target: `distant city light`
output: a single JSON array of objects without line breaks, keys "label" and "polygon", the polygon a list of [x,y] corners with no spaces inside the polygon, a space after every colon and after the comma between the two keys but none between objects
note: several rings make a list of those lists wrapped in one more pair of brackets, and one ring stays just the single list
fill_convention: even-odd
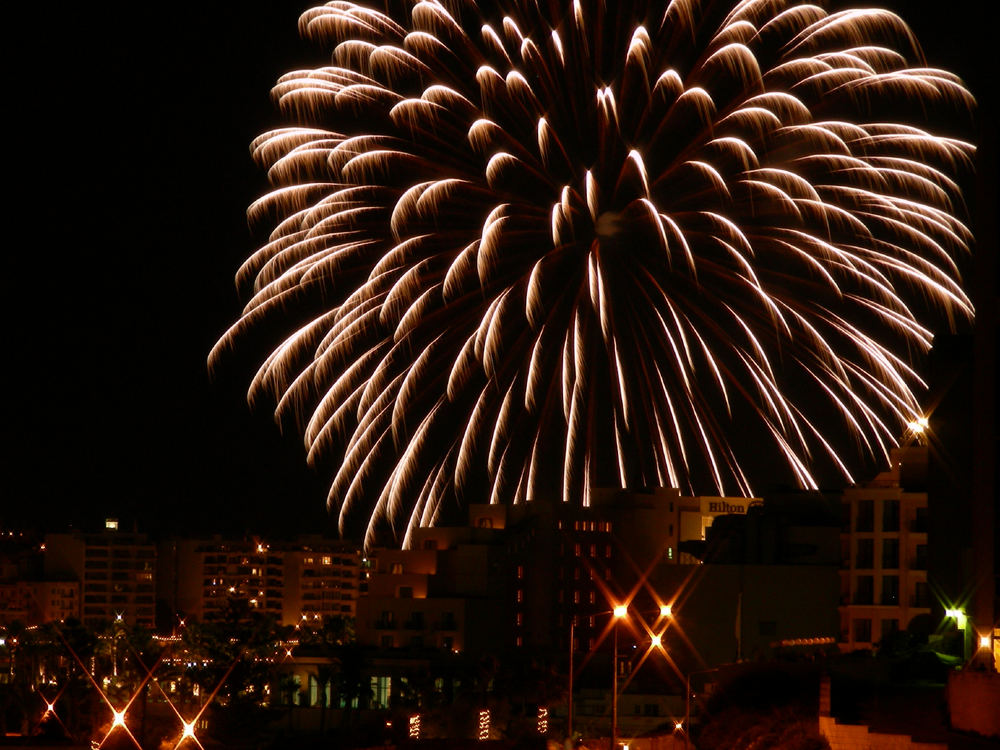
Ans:
[{"label": "distant city light", "polygon": [[483,709],[479,711],[478,720],[478,730],[477,739],[483,741],[489,739],[491,718],[489,709]]},{"label": "distant city light", "polygon": [[409,717],[409,730],[408,734],[410,739],[419,740],[421,731],[421,718],[419,714]]},{"label": "distant city light", "polygon": [[679,721],[676,721],[674,725],[675,730],[679,731],[683,729],[683,722]]}]

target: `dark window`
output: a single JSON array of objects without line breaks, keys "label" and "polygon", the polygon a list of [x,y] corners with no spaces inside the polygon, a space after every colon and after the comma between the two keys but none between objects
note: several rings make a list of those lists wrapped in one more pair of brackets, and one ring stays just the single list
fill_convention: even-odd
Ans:
[{"label": "dark window", "polygon": [[918,507],[915,511],[915,518],[912,529],[915,532],[927,532],[928,524],[928,509],[925,507]]},{"label": "dark window", "polygon": [[872,539],[858,539],[857,542],[855,562],[855,568],[860,569],[871,569],[873,566],[873,557],[874,543]]},{"label": "dark window", "polygon": [[856,588],[854,602],[856,604],[873,604],[873,576],[867,575],[865,576],[858,576],[856,580]]},{"label": "dark window", "polygon": [[882,619],[881,624],[881,638],[884,639],[893,635],[899,630],[899,620],[894,618],[889,619]]},{"label": "dark window", "polygon": [[895,605],[899,603],[899,578],[895,575],[882,576],[882,588],[881,603],[885,605]]},{"label": "dark window", "polygon": [[862,500],[857,503],[857,513],[855,526],[855,530],[861,532],[866,532],[873,531],[874,527],[874,502],[871,500]]},{"label": "dark window", "polygon": [[883,502],[882,517],[882,530],[888,532],[894,532],[899,531],[900,519],[899,508],[900,510],[900,504],[898,500],[887,500]]},{"label": "dark window", "polygon": [[870,618],[860,618],[853,621],[854,631],[854,641],[861,643],[871,643],[871,628],[872,622]]},{"label": "dark window", "polygon": [[916,582],[914,593],[914,606],[919,607],[930,607],[930,599],[928,585],[926,582]]},{"label": "dark window", "polygon": [[895,569],[899,567],[899,539],[890,538],[882,540],[882,568],[889,569]]},{"label": "dark window", "polygon": [[928,562],[927,544],[918,544],[916,547],[916,555],[914,563],[914,568],[918,570],[927,570]]}]

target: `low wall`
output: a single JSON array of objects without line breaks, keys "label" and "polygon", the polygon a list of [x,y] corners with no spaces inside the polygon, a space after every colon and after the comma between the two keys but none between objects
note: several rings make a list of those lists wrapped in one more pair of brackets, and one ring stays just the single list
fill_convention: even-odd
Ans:
[{"label": "low wall", "polygon": [[829,743],[832,750],[947,750],[947,744],[941,743],[915,742],[907,735],[871,732],[866,725],[840,724],[830,716],[819,716],[819,730]]},{"label": "low wall", "polygon": [[1000,675],[996,672],[966,670],[954,671],[949,674],[947,686],[947,699],[950,723],[953,729],[965,732],[973,732],[988,738],[1000,738]]}]

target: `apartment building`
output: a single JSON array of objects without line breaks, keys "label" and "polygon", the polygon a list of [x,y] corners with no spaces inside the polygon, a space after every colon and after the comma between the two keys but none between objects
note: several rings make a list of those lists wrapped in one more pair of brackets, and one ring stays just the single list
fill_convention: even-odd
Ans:
[{"label": "apartment building", "polygon": [[56,581],[79,581],[81,601],[79,613],[85,625],[96,627],[116,619],[150,628],[155,627],[155,595],[156,549],[145,534],[120,530],[116,519],[107,519],[103,530],[97,533],[74,532],[47,534],[44,541],[44,577],[55,584],[48,594],[49,600],[65,603],[55,608],[69,609],[72,598],[69,588],[61,588],[67,596],[54,597],[60,590]]},{"label": "apartment building", "polygon": [[870,481],[845,490],[842,501],[843,523],[841,538],[842,555],[840,615],[841,627],[840,646],[842,650],[870,649],[892,633],[906,629],[914,618],[931,613],[931,600],[927,580],[928,554],[928,496],[926,490],[928,455],[926,445],[913,445],[892,450],[889,469]]}]

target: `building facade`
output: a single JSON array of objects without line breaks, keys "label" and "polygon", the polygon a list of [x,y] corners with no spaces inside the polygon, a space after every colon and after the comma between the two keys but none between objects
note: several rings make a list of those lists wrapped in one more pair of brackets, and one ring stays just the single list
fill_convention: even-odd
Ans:
[{"label": "building facade", "polygon": [[917,616],[930,615],[932,605],[927,579],[928,543],[927,446],[914,445],[892,450],[890,470],[881,473],[873,480],[846,490],[843,495],[841,595],[839,610],[841,623],[840,646],[842,650],[871,649],[885,638],[900,630],[906,630]]},{"label": "building facade", "polygon": [[[144,534],[119,530],[116,519],[108,519],[102,532],[96,533],[71,532],[46,535],[44,545],[44,575],[51,581],[78,581],[81,596],[80,617],[86,626],[99,627],[105,623],[120,619],[132,625],[141,625],[152,629],[156,626],[155,607],[156,549]],[[68,603],[72,596],[53,598]]]}]

